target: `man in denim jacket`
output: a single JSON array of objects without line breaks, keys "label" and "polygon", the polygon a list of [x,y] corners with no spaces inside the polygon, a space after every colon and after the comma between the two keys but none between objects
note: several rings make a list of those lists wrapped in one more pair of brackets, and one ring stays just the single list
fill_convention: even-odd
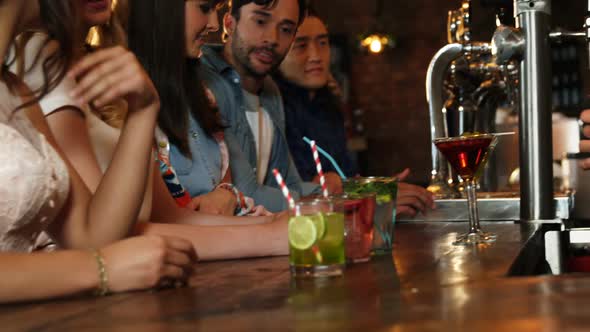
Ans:
[{"label": "man in denim jacket", "polygon": [[316,184],[302,182],[290,155],[285,135],[285,121],[283,105],[279,90],[269,75],[273,71],[279,66],[289,49],[298,27],[305,15],[305,0],[234,0],[230,12],[223,19],[226,42],[223,46],[204,46],[201,60],[202,64],[200,73],[207,86],[214,95],[224,122],[228,127],[225,131],[225,137],[230,153],[230,163],[234,184],[241,190],[272,211],[284,210],[287,206],[272,173],[273,168],[278,169],[295,199],[317,190]]}]

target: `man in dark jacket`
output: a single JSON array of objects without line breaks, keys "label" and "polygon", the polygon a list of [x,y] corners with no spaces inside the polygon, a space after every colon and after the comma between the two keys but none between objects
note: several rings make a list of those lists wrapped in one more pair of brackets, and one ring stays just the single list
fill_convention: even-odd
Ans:
[{"label": "man in dark jacket", "polygon": [[[305,136],[315,141],[335,159],[346,176],[353,176],[355,172],[348,156],[341,101],[338,96],[330,70],[330,47],[328,31],[324,22],[309,8],[309,13],[299,28],[292,46],[279,68],[279,72],[275,76],[275,80],[279,86],[284,101],[287,141],[297,168],[303,180],[319,183],[315,163],[308,144],[302,140]],[[421,187],[405,183],[400,183],[398,189],[397,210],[399,214],[413,215],[434,207],[433,195]],[[320,157],[329,191],[335,193],[342,192],[342,182],[331,163],[325,157]],[[400,175],[400,180],[408,174],[408,169]]]}]

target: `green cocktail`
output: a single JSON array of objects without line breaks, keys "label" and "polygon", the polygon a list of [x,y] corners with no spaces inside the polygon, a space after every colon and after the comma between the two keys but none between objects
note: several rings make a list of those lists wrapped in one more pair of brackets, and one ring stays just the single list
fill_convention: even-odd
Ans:
[{"label": "green cocktail", "polygon": [[306,277],[335,276],[342,275],[345,259],[344,236],[344,213],[335,210],[331,202],[327,200],[316,200],[308,202],[299,202],[296,206],[296,215],[290,218],[288,227],[289,237],[290,256],[289,260],[292,274],[297,277]]}]

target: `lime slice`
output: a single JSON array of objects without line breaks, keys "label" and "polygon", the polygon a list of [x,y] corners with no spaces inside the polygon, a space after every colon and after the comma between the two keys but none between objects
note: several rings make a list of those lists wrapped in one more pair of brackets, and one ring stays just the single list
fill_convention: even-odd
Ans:
[{"label": "lime slice", "polygon": [[317,230],[314,221],[310,218],[306,216],[298,216],[290,218],[288,226],[288,234],[289,242],[292,247],[296,249],[303,250],[309,249],[316,242],[317,236]]},{"label": "lime slice", "polygon": [[381,195],[377,195],[376,200],[378,204],[385,204],[391,202],[391,195],[389,194],[385,194]]},{"label": "lime slice", "polygon": [[314,224],[316,227],[317,233],[317,237],[318,239],[322,239],[325,235],[326,231],[326,222],[325,217],[323,213],[319,213],[311,216],[307,216],[314,222]]}]

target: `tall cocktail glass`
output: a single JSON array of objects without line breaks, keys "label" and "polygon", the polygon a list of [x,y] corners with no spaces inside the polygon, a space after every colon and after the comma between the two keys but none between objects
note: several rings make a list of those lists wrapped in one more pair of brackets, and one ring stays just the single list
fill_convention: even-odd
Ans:
[{"label": "tall cocktail glass", "polygon": [[496,238],[495,234],[482,231],[480,225],[477,204],[476,189],[478,176],[481,174],[487,160],[490,149],[495,143],[496,137],[492,134],[473,134],[468,136],[444,138],[435,139],[434,143],[438,149],[446,158],[455,171],[465,183],[468,201],[469,221],[469,232],[459,236],[453,244],[458,245],[464,245],[493,242]]},{"label": "tall cocktail glass", "polygon": [[377,255],[390,255],[393,247],[393,240],[396,212],[397,183],[397,179],[392,177],[357,177],[350,178],[343,182],[343,188],[346,193],[350,195],[354,195],[370,193],[376,195],[376,207],[374,213],[374,220],[373,253]]},{"label": "tall cocktail glass", "polygon": [[374,222],[374,215],[376,206],[375,193],[361,193],[359,194],[347,194],[331,195],[330,198],[335,202],[336,206],[341,206],[344,213],[345,231],[345,250],[347,263],[358,263],[370,261],[373,246]]}]

